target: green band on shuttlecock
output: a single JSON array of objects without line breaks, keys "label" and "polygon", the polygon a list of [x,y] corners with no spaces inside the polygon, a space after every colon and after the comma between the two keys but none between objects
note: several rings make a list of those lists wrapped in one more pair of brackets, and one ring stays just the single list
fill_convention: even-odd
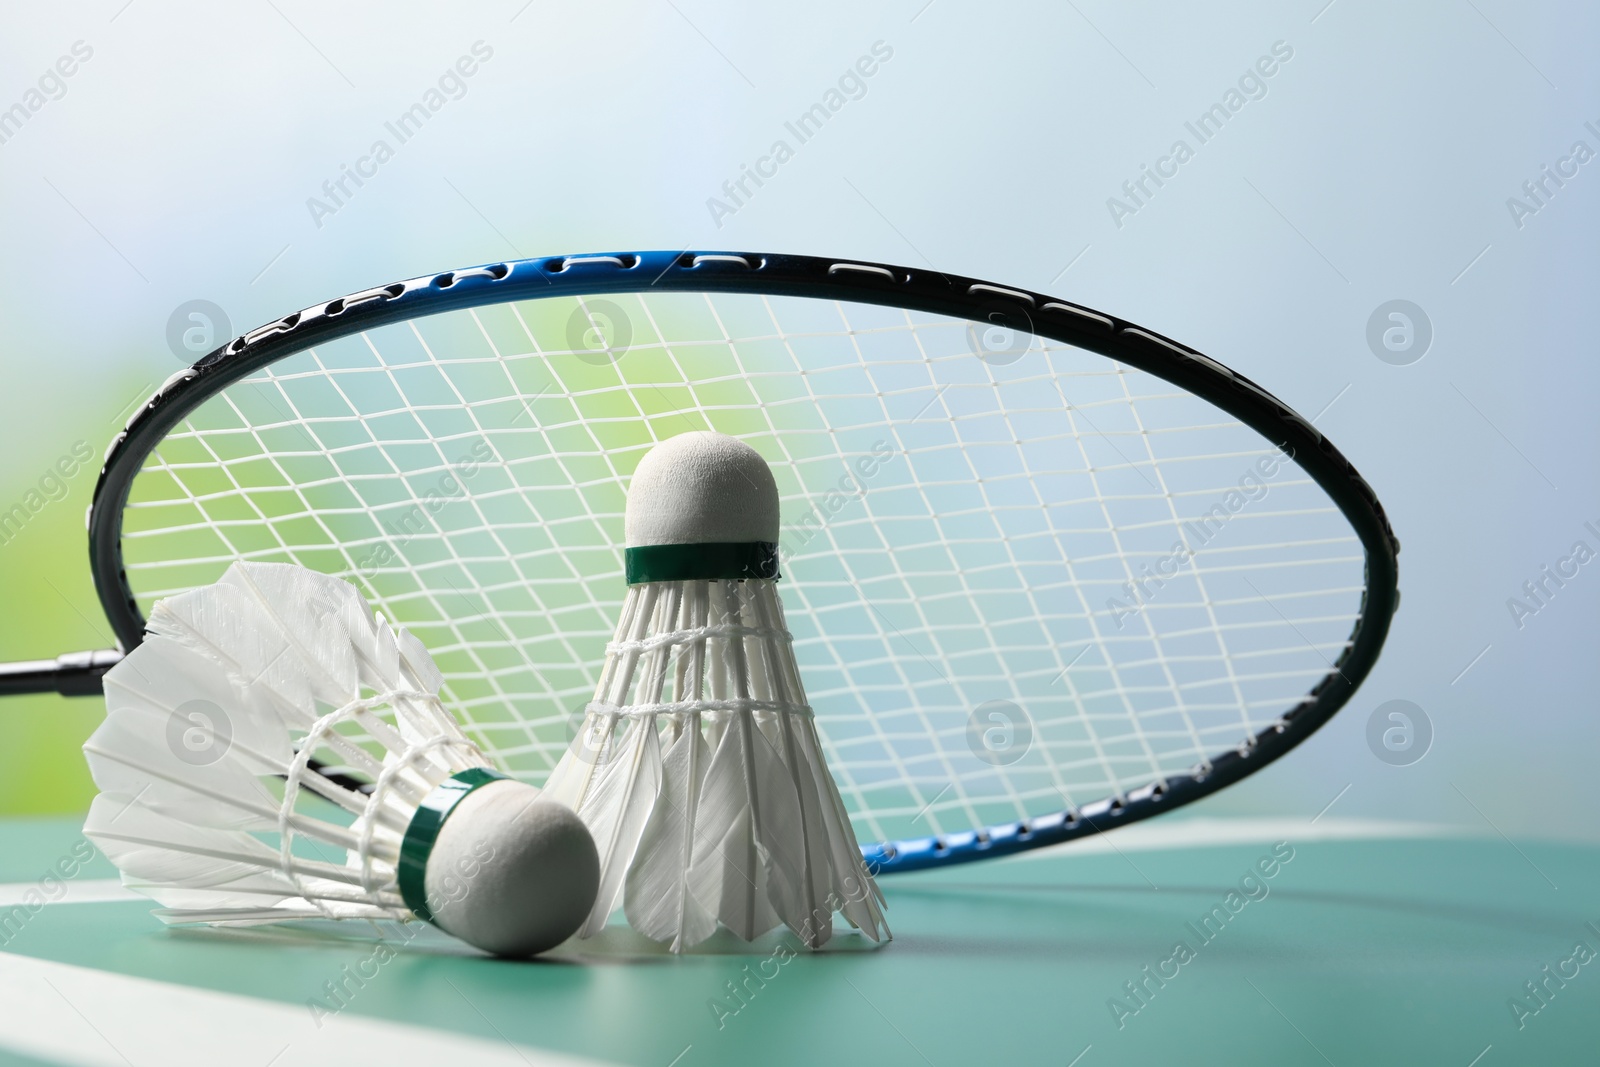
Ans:
[{"label": "green band on shuttlecock", "polygon": [[626,581],[630,585],[654,582],[725,579],[761,579],[774,580],[778,578],[778,544],[771,542],[672,544],[629,547],[625,549]]},{"label": "green band on shuttlecock", "polygon": [[487,768],[472,768],[453,775],[436,786],[423,801],[413,816],[403,839],[398,867],[397,880],[402,898],[407,907],[420,918],[430,923],[434,920],[427,904],[425,883],[427,863],[445,821],[464,798],[476,789],[500,780],[506,780],[508,776]]}]

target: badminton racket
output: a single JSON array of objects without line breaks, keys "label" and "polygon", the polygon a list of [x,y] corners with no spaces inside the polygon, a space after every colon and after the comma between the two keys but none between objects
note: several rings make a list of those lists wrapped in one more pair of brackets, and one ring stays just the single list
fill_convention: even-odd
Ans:
[{"label": "badminton racket", "polygon": [[346,579],[433,652],[466,732],[507,772],[539,786],[568,746],[594,690],[625,590],[622,520],[629,475],[653,442],[690,430],[713,430],[747,440],[771,465],[781,493],[780,569],[793,645],[831,768],[869,863],[884,874],[999,856],[1114,829],[1194,802],[1265,767],[1305,740],[1344,705],[1374,665],[1397,603],[1397,544],[1374,492],[1319,430],[1251,380],[1158,333],[1060,298],[930,270],[790,255],[662,251],[536,258],[427,275],[314,305],[237,337],[164,382],[109,445],[87,520],[92,577],[119,647],[0,667],[0,692],[98,693],[100,675],[138,642],[155,600],[213,582],[236,560],[288,561]]}]

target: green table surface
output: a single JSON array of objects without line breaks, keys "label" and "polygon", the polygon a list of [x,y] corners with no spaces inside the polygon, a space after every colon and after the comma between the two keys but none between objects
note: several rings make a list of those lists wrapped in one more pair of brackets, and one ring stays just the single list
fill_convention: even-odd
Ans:
[{"label": "green table surface", "polygon": [[[1319,839],[1309,826],[1304,836],[1263,832],[1258,842],[1150,848],[1080,849],[883,879],[895,940],[879,948],[846,934],[830,952],[791,953],[792,938],[773,936],[751,947],[720,935],[707,949],[675,959],[617,925],[592,942],[573,942],[537,963],[484,959],[431,929],[349,924],[222,930],[163,927],[143,901],[64,902],[41,908],[0,944],[3,953],[279,1003],[307,1013],[330,981],[372,956],[380,932],[395,952],[348,1001],[352,1016],[617,1063],[685,1067],[700,1064],[1155,1064],[1451,1064],[1600,1064],[1600,961],[1571,962],[1580,941],[1600,953],[1600,847],[1455,836]],[[14,894],[81,841],[76,820],[0,821],[0,880]],[[8,1055],[29,1021],[0,1017],[0,1062],[46,1062]],[[75,876],[85,890],[115,873],[98,857]],[[1282,843],[1272,877],[1244,878]],[[267,1063],[275,1050],[241,1050],[237,1063]],[[1524,983],[1542,981],[1546,1000],[1533,999]],[[117,1054],[143,1067],[136,1050]]]}]

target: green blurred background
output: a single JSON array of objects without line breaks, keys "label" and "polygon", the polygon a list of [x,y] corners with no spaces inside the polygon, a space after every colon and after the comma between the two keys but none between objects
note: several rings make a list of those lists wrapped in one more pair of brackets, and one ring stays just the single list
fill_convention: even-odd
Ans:
[{"label": "green blurred background", "polygon": [[[105,620],[96,614],[98,607],[88,570],[84,515],[92,490],[103,442],[93,443],[95,461],[68,480],[66,496],[46,502],[10,540],[0,545],[0,603],[9,606],[0,616],[0,645],[8,659],[53,658],[63,651],[111,647],[114,643]],[[8,698],[4,706],[6,742],[0,749],[0,812],[24,814],[85,810],[94,790],[78,748],[104,714],[99,699],[40,695]],[[18,478],[16,470],[7,470],[0,496],[7,510],[36,488],[41,469],[31,478]],[[116,411],[92,421],[109,425]],[[130,378],[126,388],[130,395],[141,386]]]}]

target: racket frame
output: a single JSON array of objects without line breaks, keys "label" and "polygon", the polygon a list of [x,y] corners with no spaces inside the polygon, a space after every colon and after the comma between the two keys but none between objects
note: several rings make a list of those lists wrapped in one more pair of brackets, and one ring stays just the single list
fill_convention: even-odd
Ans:
[{"label": "racket frame", "polygon": [[[766,253],[662,250],[561,256],[501,262],[418,277],[313,305],[232,339],[163,383],[110,443],[87,519],[92,572],[103,608],[124,652],[140,643],[145,625],[122,560],[122,514],[135,478],[158,443],[202,402],[269,364],[319,344],[408,319],[488,305],[545,298],[654,292],[711,292],[827,299],[894,307],[1001,326],[1088,350],[1161,378],[1215,405],[1288,454],[1330,496],[1360,538],[1365,554],[1365,589],[1349,642],[1323,678],[1277,721],[1191,772],[1070,810],[966,831],[861,846],[870,871],[896,873],[1002,856],[1115,829],[1197,801],[1261,769],[1303,742],[1344,705],[1375,665],[1397,604],[1397,543],[1377,495],[1338,449],[1310,423],[1256,383],[1185,345],[1122,319],[1047,295],[952,274],[871,262]],[[108,661],[103,658],[82,664],[26,664],[61,692],[96,692]]]}]

